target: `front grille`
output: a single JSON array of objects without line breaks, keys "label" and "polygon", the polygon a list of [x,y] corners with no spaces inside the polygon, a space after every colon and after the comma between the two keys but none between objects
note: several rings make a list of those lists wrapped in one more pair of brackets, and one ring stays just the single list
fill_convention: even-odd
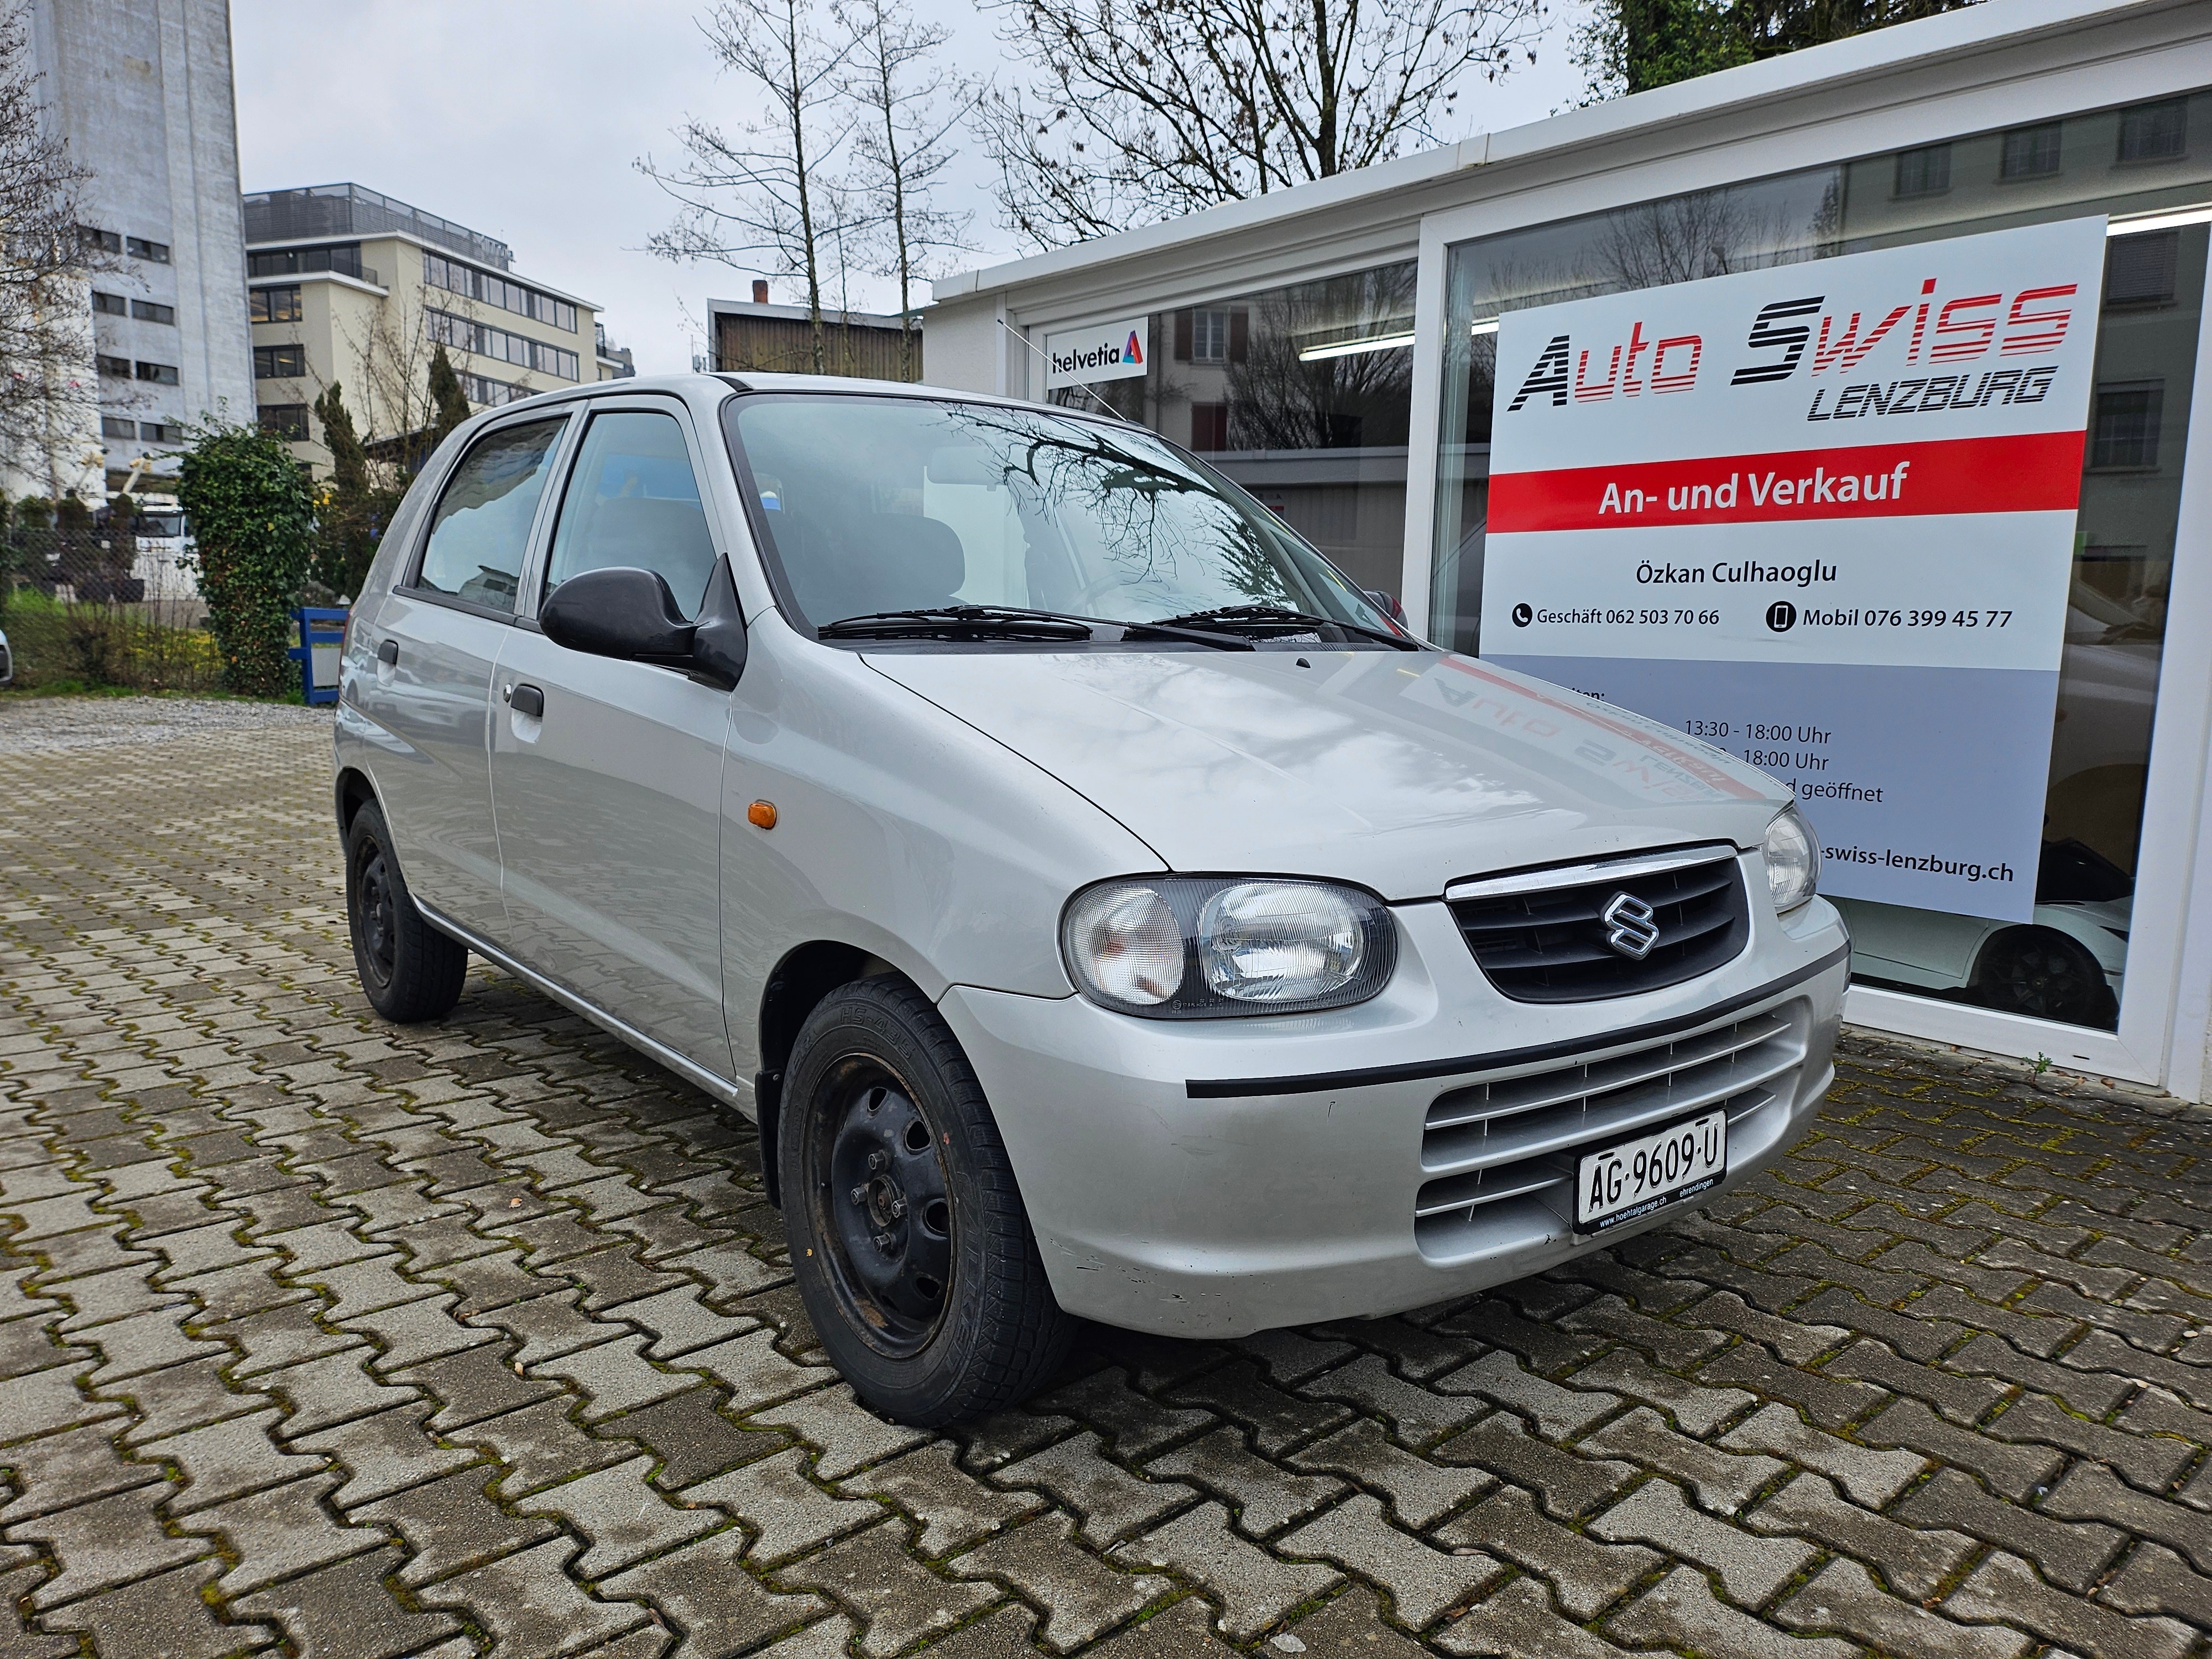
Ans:
[{"label": "front grille", "polygon": [[[1750,940],[1746,886],[1735,848],[1727,846],[1689,849],[1456,884],[1445,896],[1475,959],[1494,988],[1511,1000],[1532,1003],[1577,1002],[1633,994],[1675,985],[1713,970],[1740,955]],[[1650,905],[1659,937],[1647,956],[1638,961],[1607,943],[1610,928],[1600,914],[1621,892]]]},{"label": "front grille", "polygon": [[1436,1098],[1426,1115],[1422,1146],[1423,1182],[1416,1198],[1415,1238],[1424,1255],[1441,1260],[1557,1237],[1571,1229],[1574,1168],[1582,1152],[1724,1104],[1730,1127],[1730,1164],[1762,1150],[1782,1133],[1808,1052],[1809,1006],[1799,1000],[1699,1033],[1624,1052],[1455,1089]]}]

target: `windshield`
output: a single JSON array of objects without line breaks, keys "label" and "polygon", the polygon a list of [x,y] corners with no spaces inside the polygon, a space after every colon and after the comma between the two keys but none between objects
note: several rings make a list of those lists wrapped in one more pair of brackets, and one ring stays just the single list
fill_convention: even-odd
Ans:
[{"label": "windshield", "polygon": [[788,595],[812,628],[879,613],[960,606],[1006,607],[1127,623],[1183,618],[1230,608],[1265,606],[1377,630],[1392,625],[1350,582],[1271,514],[1199,464],[1140,429],[1024,409],[882,395],[759,395],[735,400],[728,423],[747,487],[755,493]]}]

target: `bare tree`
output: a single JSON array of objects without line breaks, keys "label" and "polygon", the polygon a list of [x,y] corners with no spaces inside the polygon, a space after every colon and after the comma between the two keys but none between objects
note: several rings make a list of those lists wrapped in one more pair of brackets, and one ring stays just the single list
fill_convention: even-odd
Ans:
[{"label": "bare tree", "polygon": [[723,68],[768,106],[768,118],[743,125],[731,136],[712,121],[691,116],[675,131],[686,160],[665,169],[647,155],[635,164],[681,204],[674,224],[649,240],[652,251],[672,260],[709,259],[760,274],[804,276],[811,315],[814,372],[824,373],[826,356],[822,308],[825,256],[833,255],[842,234],[859,228],[828,172],[851,137],[855,118],[841,94],[856,45],[850,35],[835,40],[823,31],[816,0],[720,0],[699,23]]},{"label": "bare tree", "polygon": [[1073,242],[1364,167],[1440,137],[1437,122],[1455,113],[1461,83],[1472,74],[1494,80],[1537,38],[1542,0],[988,0],[1006,20],[1002,37],[1023,60],[1042,66],[1037,86],[990,96],[979,108],[979,132],[1001,176],[996,191],[1006,224],[1042,247]]},{"label": "bare tree", "polygon": [[0,13],[0,472],[41,481],[55,500],[99,465],[98,391],[88,280],[94,270],[107,263],[102,250],[80,232],[79,191],[89,173],[74,164],[41,117],[37,73],[30,62],[27,8],[18,3]]},{"label": "bare tree", "polygon": [[932,199],[933,184],[955,154],[951,137],[976,101],[981,84],[932,61],[951,34],[942,25],[918,22],[904,0],[836,0],[836,15],[853,43],[852,66],[842,90],[862,115],[856,133],[856,186],[884,239],[888,255],[877,274],[897,278],[901,327],[901,378],[914,380],[912,282],[927,274],[933,252],[960,247],[973,214],[939,210]]}]

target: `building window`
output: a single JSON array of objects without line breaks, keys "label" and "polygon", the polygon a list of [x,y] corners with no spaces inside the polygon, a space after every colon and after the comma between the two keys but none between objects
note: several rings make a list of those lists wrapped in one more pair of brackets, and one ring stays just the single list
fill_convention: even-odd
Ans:
[{"label": "building window", "polygon": [[501,276],[471,267],[458,260],[427,252],[423,255],[425,284],[471,298],[571,332],[578,331],[576,307],[571,303],[523,286]]},{"label": "building window", "polygon": [[254,348],[254,374],[257,380],[302,377],[307,373],[304,344],[289,344]]},{"label": "building window", "polygon": [[1899,152],[1896,157],[1893,196],[1901,198],[1935,195],[1948,191],[1950,185],[1951,146],[1947,143]]},{"label": "building window", "polygon": [[257,277],[329,271],[374,283],[378,281],[378,272],[362,265],[359,242],[249,252],[248,276]]},{"label": "building window", "polygon": [[129,379],[132,374],[132,366],[130,359],[100,354],[95,356],[98,373],[102,375]]},{"label": "building window", "polygon": [[92,296],[93,309],[97,313],[120,316],[127,315],[129,307],[125,296],[94,290]]},{"label": "building window", "polygon": [[2160,161],[2181,157],[2185,152],[2187,103],[2185,100],[2177,99],[2124,110],[2121,112],[2117,160],[2122,163]]},{"label": "building window", "polygon": [[174,325],[175,318],[173,307],[149,301],[134,299],[131,302],[131,315],[137,319]]},{"label": "building window", "polygon": [[133,258],[154,263],[169,263],[171,255],[170,246],[137,237],[126,237],[125,241],[126,251]]},{"label": "building window", "polygon": [[179,385],[179,368],[175,366],[140,360],[135,363],[135,378],[141,381],[169,386]]},{"label": "building window", "polygon": [[249,289],[249,319],[253,323],[297,321],[302,319],[302,290],[297,284]]},{"label": "building window", "polygon": [[130,419],[113,416],[102,416],[101,421],[101,433],[104,437],[125,439],[135,439],[137,433],[135,422]]},{"label": "building window", "polygon": [[2062,125],[2054,122],[2005,131],[2002,141],[2001,178],[2009,179],[2044,177],[2060,172]]},{"label": "building window", "polygon": [[123,240],[119,234],[85,226],[79,226],[78,234],[82,245],[90,250],[112,254],[120,254],[123,250]]},{"label": "building window", "polygon": [[1192,360],[1200,362],[1224,362],[1228,357],[1229,315],[1224,309],[1204,309],[1193,312],[1193,337]]},{"label": "building window", "polygon": [[2171,305],[2176,297],[2180,232],[2175,229],[2112,238],[2108,244],[2104,299],[2106,308],[2152,307]]},{"label": "building window", "polygon": [[2092,437],[2090,466],[2098,471],[2151,471],[2157,467],[2162,399],[2162,382],[2145,382],[2131,385],[2100,387],[2096,396]]},{"label": "building window", "polygon": [[309,439],[308,405],[303,404],[260,404],[258,410],[259,424],[264,430],[290,441],[306,441]]},{"label": "building window", "polygon": [[429,338],[434,343],[537,371],[571,381],[580,380],[580,359],[576,353],[440,310],[426,311]]},{"label": "building window", "polygon": [[141,441],[167,443],[179,441],[182,435],[182,429],[178,424],[155,422],[142,422],[137,423],[137,437]]}]

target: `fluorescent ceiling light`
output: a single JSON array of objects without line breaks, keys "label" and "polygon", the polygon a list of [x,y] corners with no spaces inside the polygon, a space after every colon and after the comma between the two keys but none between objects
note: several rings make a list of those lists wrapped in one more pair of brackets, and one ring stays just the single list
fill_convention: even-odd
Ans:
[{"label": "fluorescent ceiling light", "polygon": [[1303,362],[1352,356],[1408,347],[1414,343],[1416,337],[1412,331],[1401,333],[1343,341],[1308,348],[1298,352],[1298,360]]},{"label": "fluorescent ceiling light", "polygon": [[1476,337],[1498,333],[1499,325],[1499,318],[1492,317],[1476,320],[1470,325],[1470,334]]},{"label": "fluorescent ceiling light", "polygon": [[2108,238],[2158,230],[2212,222],[2212,204],[2202,204],[2180,209],[2112,220],[2108,224]]}]

